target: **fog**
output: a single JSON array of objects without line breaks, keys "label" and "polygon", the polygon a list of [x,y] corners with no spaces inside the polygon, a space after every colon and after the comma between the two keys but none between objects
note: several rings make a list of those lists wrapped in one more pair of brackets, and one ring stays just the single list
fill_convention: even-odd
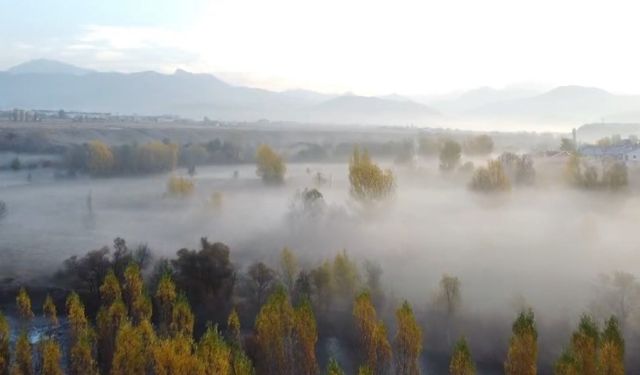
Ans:
[{"label": "fog", "polygon": [[[622,194],[570,190],[559,182],[562,165],[538,164],[538,185],[527,188],[518,188],[501,196],[478,195],[467,188],[468,175],[442,175],[435,161],[421,160],[410,167],[385,163],[395,171],[397,188],[393,199],[373,212],[363,212],[350,196],[347,163],[323,164],[305,163],[289,164],[285,186],[266,187],[256,175],[253,164],[199,167],[195,177],[196,195],[183,199],[165,197],[167,175],[121,178],[98,178],[54,179],[50,170],[35,170],[29,183],[26,172],[0,172],[0,195],[7,205],[8,213],[0,223],[0,276],[26,281],[38,275],[52,274],[66,258],[111,244],[114,238],[123,237],[131,244],[147,243],[157,257],[172,257],[179,248],[196,248],[201,236],[230,245],[233,262],[241,269],[256,259],[277,266],[279,251],[286,245],[295,251],[309,269],[344,249],[360,263],[367,259],[383,266],[383,283],[392,299],[409,299],[419,312],[428,309],[443,273],[459,276],[462,286],[462,316],[475,321],[474,330],[499,329],[483,339],[502,343],[502,348],[475,343],[478,361],[504,352],[512,318],[522,306],[533,306],[541,326],[541,360],[550,362],[557,356],[582,312],[590,311],[599,283],[599,276],[618,270],[640,274],[635,235],[640,199],[634,191]],[[313,177],[317,171],[328,177],[329,183],[320,188],[327,206],[319,216],[295,215],[295,192],[314,185]],[[208,202],[214,190],[223,194],[221,208],[215,208]],[[478,339],[471,330],[466,332],[472,341]],[[431,334],[426,326],[426,343]]]}]

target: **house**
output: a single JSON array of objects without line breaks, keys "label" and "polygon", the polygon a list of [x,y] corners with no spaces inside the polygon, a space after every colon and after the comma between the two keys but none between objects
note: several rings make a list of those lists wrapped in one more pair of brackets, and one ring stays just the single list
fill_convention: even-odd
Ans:
[{"label": "house", "polygon": [[626,163],[631,162],[640,162],[640,145],[628,140],[624,140],[616,144],[608,146],[590,145],[584,145],[579,148],[579,153],[584,157],[603,160],[614,161],[621,161]]}]

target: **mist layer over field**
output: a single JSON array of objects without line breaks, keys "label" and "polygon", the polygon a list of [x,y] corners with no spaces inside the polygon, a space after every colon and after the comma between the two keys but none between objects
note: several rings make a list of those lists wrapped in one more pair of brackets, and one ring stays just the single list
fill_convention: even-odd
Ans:
[{"label": "mist layer over field", "polygon": [[[34,172],[29,183],[26,172],[2,172],[1,194],[9,212],[0,224],[0,276],[25,280],[55,271],[66,258],[111,244],[115,237],[125,238],[129,244],[147,243],[156,256],[173,256],[180,247],[196,248],[201,236],[230,245],[233,260],[241,269],[258,260],[275,265],[283,245],[294,249],[305,266],[312,267],[343,249],[360,262],[368,259],[383,266],[383,283],[392,299],[409,299],[419,311],[428,308],[443,273],[459,276],[462,284],[462,314],[502,330],[484,338],[493,344],[474,348],[479,360],[504,357],[495,347],[506,348],[511,319],[522,306],[533,306],[541,322],[541,358],[551,361],[559,352],[580,313],[590,309],[598,284],[598,276],[617,270],[640,273],[635,235],[640,200],[636,195],[580,192],[548,182],[560,177],[561,165],[546,166],[547,173],[540,173],[537,187],[516,189],[500,197],[472,193],[466,186],[468,176],[457,174],[443,176],[435,163],[423,162],[411,167],[393,166],[398,185],[392,201],[373,212],[363,212],[349,195],[348,164],[289,164],[285,186],[266,187],[256,175],[254,165],[202,167],[196,172],[196,195],[183,199],[165,197],[167,175],[127,178],[54,180],[47,172]],[[327,205],[320,215],[310,217],[295,210],[296,192],[313,185],[315,172],[321,172],[329,181],[319,188]],[[223,193],[221,208],[211,205],[211,193]],[[545,346],[545,330],[561,337]],[[485,328],[476,322],[472,329],[480,336]],[[466,333],[474,344],[474,331]]]}]

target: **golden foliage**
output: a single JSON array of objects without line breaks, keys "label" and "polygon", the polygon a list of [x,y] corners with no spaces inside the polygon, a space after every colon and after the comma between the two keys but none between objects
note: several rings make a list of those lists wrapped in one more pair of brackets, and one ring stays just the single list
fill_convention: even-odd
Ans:
[{"label": "golden foliage", "polygon": [[237,312],[235,307],[231,312],[228,318],[227,323],[227,328],[228,336],[230,341],[233,346],[239,348],[241,344],[241,329],[240,320]]},{"label": "golden foliage", "polygon": [[[197,375],[207,374],[204,364],[198,358],[194,353],[192,339],[184,337],[177,337],[175,338],[169,338],[161,340],[154,345],[152,350],[153,354],[154,366],[154,375],[180,375],[184,374]],[[219,374],[224,375],[224,373]]]},{"label": "golden foliage", "polygon": [[160,334],[165,337],[168,333],[173,309],[177,296],[177,293],[175,285],[169,273],[164,273],[159,280],[156,292],[155,297],[159,311],[158,317]]},{"label": "golden foliage", "polygon": [[353,309],[353,314],[355,321],[356,329],[358,333],[365,362],[367,367],[375,374],[384,374],[388,367],[392,354],[391,348],[386,335],[386,329],[383,323],[377,319],[377,315],[368,292],[364,292],[356,297],[355,303]]},{"label": "golden foliage", "polygon": [[68,369],[70,375],[98,375],[97,364],[94,357],[95,335],[92,329],[86,327],[77,333],[69,353],[69,365]]},{"label": "golden foliage", "polygon": [[143,321],[139,325],[135,326],[126,320],[120,327],[117,334],[116,341],[115,352],[113,356],[113,361],[111,369],[111,375],[145,375],[151,370],[153,363],[153,355],[152,350],[155,338],[153,329],[148,321]]},{"label": "golden foliage", "polygon": [[422,348],[422,331],[415,318],[411,307],[406,300],[396,312],[396,318],[398,330],[394,340],[396,373],[398,375],[420,375],[419,359]]},{"label": "golden foliage", "polygon": [[472,190],[486,193],[491,192],[500,192],[509,191],[511,187],[509,179],[504,170],[502,163],[498,160],[489,160],[487,163],[487,167],[480,167],[475,170],[469,186]]},{"label": "golden foliage", "polygon": [[193,333],[194,321],[194,316],[191,310],[191,308],[187,299],[184,295],[180,295],[177,299],[172,311],[170,326],[169,325],[170,333],[175,337],[180,336],[191,337]]},{"label": "golden foliage", "polygon": [[8,374],[10,363],[10,328],[7,320],[4,315],[0,311],[0,375],[4,375]]},{"label": "golden foliage", "polygon": [[298,271],[298,265],[297,260],[295,255],[288,247],[284,247],[280,255],[280,265],[282,277],[283,281],[289,292],[293,290],[295,280],[295,276]]},{"label": "golden foliage", "polygon": [[193,181],[185,177],[171,176],[168,181],[167,186],[167,191],[169,195],[179,197],[184,197],[189,196],[193,194],[195,190],[195,185]]},{"label": "golden foliage", "polygon": [[476,375],[475,365],[472,358],[468,345],[465,339],[461,338],[456,344],[450,361],[449,370],[450,375]]},{"label": "golden foliage", "polygon": [[279,184],[283,182],[286,171],[286,166],[281,155],[276,152],[266,144],[263,144],[258,147],[256,155],[257,170],[256,171],[257,175],[262,178],[263,182],[270,184]]},{"label": "golden foliage", "polygon": [[344,371],[342,369],[338,363],[335,359],[331,358],[329,362],[327,371],[327,375],[345,375]]},{"label": "golden foliage", "polygon": [[96,175],[105,175],[110,173],[114,167],[115,161],[112,151],[106,143],[96,140],[89,142],[88,149],[89,157],[87,166],[90,173]]},{"label": "golden foliage", "polygon": [[48,293],[43,304],[43,310],[44,314],[53,326],[58,326],[57,310],[52,298]]},{"label": "golden foliage", "polygon": [[297,373],[301,375],[313,375],[318,373],[318,366],[315,353],[318,336],[316,321],[310,303],[305,300],[299,307],[295,309],[295,339],[297,350]]},{"label": "golden foliage", "polygon": [[138,164],[144,167],[147,171],[156,172],[166,170],[171,170],[175,169],[177,163],[179,151],[178,145],[170,143],[165,143],[157,141],[153,141],[141,146],[138,152]]},{"label": "golden foliage", "polygon": [[33,375],[34,371],[32,361],[32,352],[31,345],[28,339],[27,332],[23,330],[19,336],[16,343],[15,352],[15,359],[13,365],[11,369],[11,375]]},{"label": "golden foliage", "polygon": [[99,289],[100,293],[101,299],[103,306],[109,306],[118,300],[121,300],[122,296],[121,288],[118,280],[113,270],[110,269],[104,279],[102,284]]},{"label": "golden foliage", "polygon": [[135,263],[131,263],[126,269],[124,274],[125,284],[125,294],[128,305],[131,319],[132,318],[135,324],[151,318],[152,310],[152,305],[150,300],[146,295],[144,288],[144,283],[141,275],[139,266]]},{"label": "golden foliage", "polygon": [[61,359],[62,355],[60,347],[56,341],[50,339],[46,339],[42,344],[42,364],[41,375],[64,375],[61,367]]},{"label": "golden foliage", "polygon": [[269,298],[266,304],[263,305],[256,319],[255,325],[257,334],[257,339],[261,356],[261,367],[266,374],[287,374],[294,373],[293,352],[294,354],[293,339],[295,318],[293,309],[286,294],[282,289],[278,289]]},{"label": "golden foliage", "polygon": [[393,193],[394,187],[394,177],[392,172],[388,169],[383,171],[379,166],[372,161],[367,151],[360,152],[359,148],[355,147],[350,161],[349,170],[349,178],[351,186],[351,193],[354,198],[359,201],[368,204],[388,198]]},{"label": "golden foliage", "polygon": [[87,319],[85,313],[85,309],[77,293],[73,292],[67,297],[66,303],[67,317],[70,323],[72,340],[76,340],[79,336],[80,333],[88,328],[88,324]]},{"label": "golden foliage", "polygon": [[504,365],[506,375],[537,375],[537,356],[538,352],[537,343],[537,331],[535,325],[534,313],[529,310],[520,313],[513,325],[512,330],[513,335],[511,337],[506,361]]},{"label": "golden foliage", "polygon": [[198,357],[204,365],[206,375],[232,375],[232,349],[226,344],[216,328],[209,326],[207,330],[200,340],[197,351]]},{"label": "golden foliage", "polygon": [[21,319],[25,321],[30,320],[34,315],[32,311],[31,299],[24,288],[20,288],[19,292],[16,298],[16,303],[18,308],[18,312]]}]

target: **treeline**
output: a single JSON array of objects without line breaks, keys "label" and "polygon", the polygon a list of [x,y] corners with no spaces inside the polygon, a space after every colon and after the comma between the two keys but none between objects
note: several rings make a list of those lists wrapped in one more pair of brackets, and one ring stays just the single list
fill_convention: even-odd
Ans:
[{"label": "treeline", "polygon": [[[379,313],[385,297],[380,282],[381,268],[368,263],[363,276],[358,266],[344,251],[312,268],[301,267],[295,253],[283,248],[277,270],[259,262],[252,264],[245,273],[240,273],[230,260],[230,251],[226,245],[202,240],[199,250],[180,249],[174,259],[156,261],[152,270],[151,252],[144,245],[130,250],[122,239],[115,239],[113,250],[105,248],[67,260],[56,278],[72,290],[58,302],[48,294],[37,314],[46,317],[50,328],[41,340],[32,345],[28,335],[35,314],[27,289],[21,288],[16,295],[18,339],[12,344],[8,320],[0,314],[0,374],[111,374],[148,375],[152,374],[279,375],[345,374],[343,364],[331,358],[324,364],[319,362],[317,343],[321,336],[337,335],[353,353],[354,373],[359,375],[380,374],[416,375],[423,373],[421,360],[424,343],[429,340],[429,328],[425,333],[410,304],[405,301],[394,308],[395,328],[392,333]],[[590,316],[585,315],[569,339],[567,348],[555,364],[555,374],[624,374],[624,343],[617,318],[611,316],[602,330]],[[514,320],[503,369],[507,375],[533,375],[537,373],[538,353],[538,335],[535,317],[531,309],[525,309]],[[449,373],[455,375],[475,375],[476,367],[468,342],[461,336],[450,352]],[[446,314],[452,314],[459,302],[460,285],[457,278],[444,275],[438,297]],[[58,317],[58,311],[64,311],[65,319]]]},{"label": "treeline", "polygon": [[196,166],[208,164],[236,163],[242,162],[240,148],[229,142],[224,141],[216,140],[203,144],[190,144],[181,146],[168,140],[150,142],[145,144],[128,144],[111,146],[101,141],[96,140],[85,144],[70,146],[65,155],[65,165],[71,173],[87,173],[94,176],[114,176],[156,173],[171,171],[178,166],[183,166],[193,170]]}]

